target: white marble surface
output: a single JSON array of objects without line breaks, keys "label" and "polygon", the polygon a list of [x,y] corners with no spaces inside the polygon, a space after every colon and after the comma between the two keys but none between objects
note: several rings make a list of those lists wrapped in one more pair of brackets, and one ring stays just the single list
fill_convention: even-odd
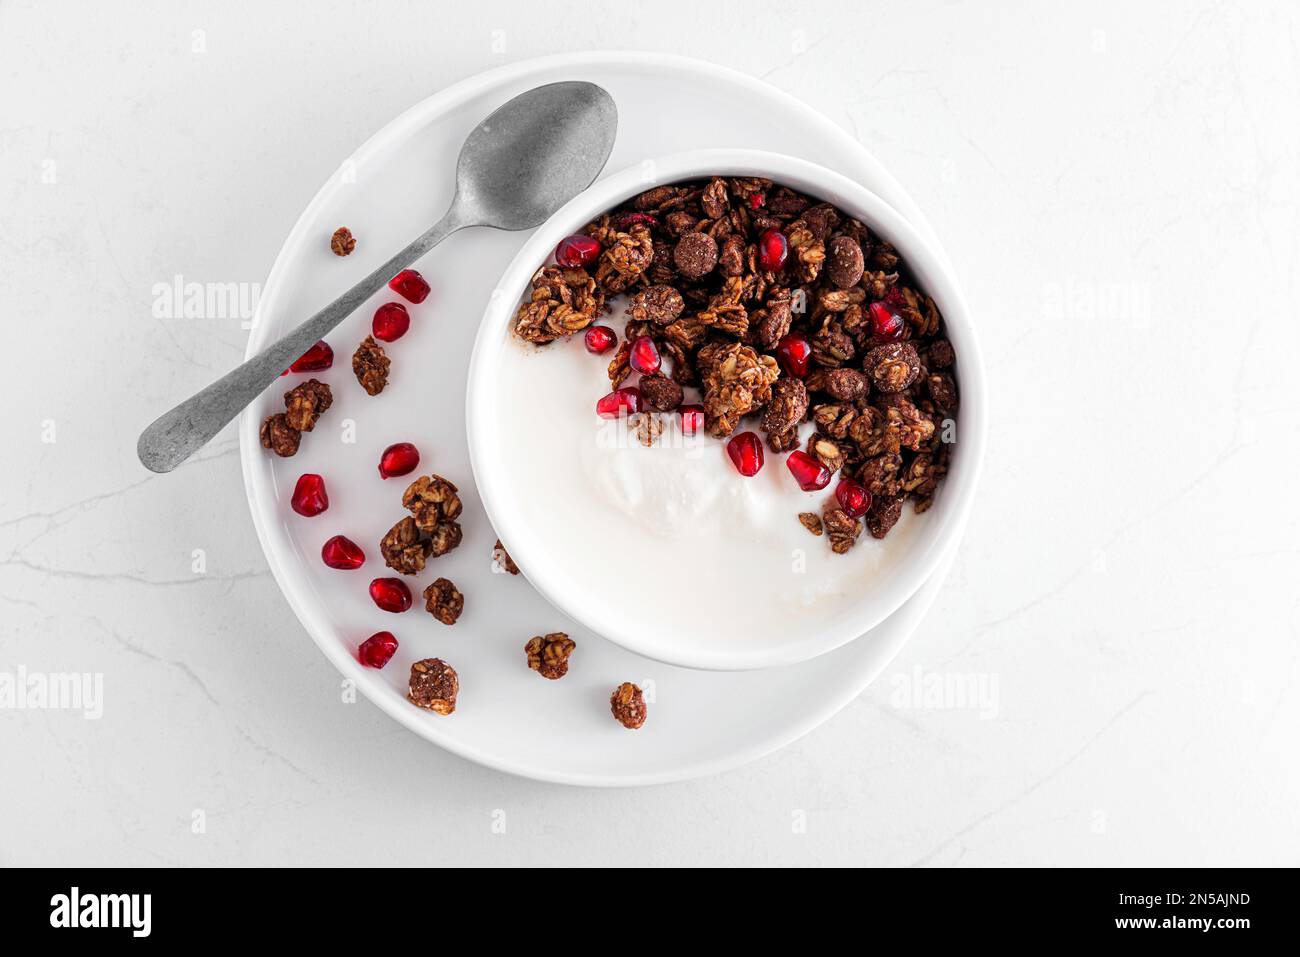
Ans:
[{"label": "white marble surface", "polygon": [[[392,4],[386,13],[358,3],[61,5],[0,2],[0,298],[8,340],[0,465],[0,671],[102,672],[103,718],[50,710],[0,710],[0,864],[468,863],[995,864],[1297,864],[1296,638],[1300,622],[1296,357],[1300,211],[1300,12],[1286,3],[842,4],[784,1],[717,4]],[[993,438],[982,498],[945,593],[902,656],[858,702],[801,742],[742,770],[708,780],[638,791],[588,791],[515,780],[448,756],[399,728],[368,703],[339,704],[338,677],[302,631],[270,577],[250,524],[231,434],[170,477],[148,476],[132,454],[137,431],[161,410],[231,366],[243,353],[239,319],[155,318],[153,286],[177,275],[199,282],[261,283],[286,232],[318,185],[361,140],[414,101],[486,67],[549,52],[644,48],[704,57],[763,77],[842,123],[897,172],[944,236],[981,321],[993,382]],[[904,693],[915,676],[983,681],[984,708],[929,707]]]}]

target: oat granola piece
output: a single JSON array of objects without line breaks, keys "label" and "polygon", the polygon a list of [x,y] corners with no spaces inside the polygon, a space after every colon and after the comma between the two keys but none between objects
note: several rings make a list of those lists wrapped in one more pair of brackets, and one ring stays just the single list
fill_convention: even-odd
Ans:
[{"label": "oat granola piece", "polygon": [[863,527],[862,521],[851,517],[842,509],[836,506],[833,498],[825,508],[823,514],[823,524],[833,552],[837,554],[844,554],[855,545]]},{"label": "oat granola piece", "polygon": [[830,281],[840,289],[849,289],[855,286],[862,278],[864,270],[864,257],[860,244],[850,236],[840,235],[831,240],[827,248],[826,270]]},{"label": "oat granola piece", "polygon": [[462,613],[464,606],[464,596],[449,579],[440,577],[427,586],[423,593],[426,603],[426,610],[444,625],[454,625]]},{"label": "oat granola piece", "polygon": [[295,455],[298,450],[302,434],[290,424],[285,413],[279,413],[266,418],[260,429],[260,441],[263,447],[269,449],[277,456],[288,457]]},{"label": "oat granola piece", "polygon": [[782,376],[772,384],[770,399],[763,413],[760,429],[769,434],[769,442],[772,434],[785,434],[794,429],[803,419],[808,406],[808,396],[803,381]]},{"label": "oat granola piece", "polygon": [[813,283],[818,277],[825,259],[825,247],[823,242],[817,238],[806,219],[807,212],[804,217],[791,223],[785,231],[790,251],[786,266],[787,270],[797,278],[800,283]]},{"label": "oat granola piece", "polygon": [[352,367],[357,380],[366,392],[372,396],[380,394],[387,384],[390,362],[383,349],[372,336],[367,336],[358,347],[352,358]]},{"label": "oat granola piece", "polygon": [[803,512],[798,515],[799,522],[810,532],[817,537],[823,535],[823,524],[821,519],[815,512]]},{"label": "oat granola piece", "polygon": [[930,370],[942,370],[951,367],[955,360],[955,353],[950,342],[945,339],[938,339],[931,343],[926,354],[926,364]]},{"label": "oat granola piece", "polygon": [[429,544],[431,557],[439,557],[458,547],[463,538],[463,532],[461,526],[457,521],[439,523],[429,534]]},{"label": "oat granola piece", "polygon": [[892,498],[897,495],[900,489],[899,474],[903,464],[902,456],[896,452],[885,452],[867,459],[859,470],[859,482],[870,492],[874,499]]},{"label": "oat granola piece", "polygon": [[903,392],[915,382],[920,373],[921,363],[915,347],[909,342],[897,341],[877,346],[865,356],[863,367],[878,392],[887,393]]},{"label": "oat granola piece", "polygon": [[746,243],[742,234],[734,233],[725,237],[720,246],[717,270],[725,277],[736,277],[741,276],[745,273],[747,257]]},{"label": "oat granola piece", "polygon": [[414,524],[422,531],[431,533],[438,525],[454,521],[460,516],[463,507],[455,485],[438,474],[418,477],[405,490],[402,497],[402,504],[414,517]]},{"label": "oat granola piece", "polygon": [[768,433],[767,438],[768,444],[773,452],[780,453],[792,450],[799,445],[798,430],[795,426],[786,430]]},{"label": "oat granola piece", "polygon": [[838,322],[829,321],[812,336],[813,361],[825,368],[840,368],[855,355],[855,344],[851,336],[846,333]]},{"label": "oat granola piece", "polygon": [[793,318],[792,305],[792,295],[789,289],[774,287],[768,291],[764,307],[755,311],[750,317],[750,326],[759,345],[766,350],[774,349],[782,338],[789,333]]},{"label": "oat granola piece", "polygon": [[493,558],[495,567],[503,570],[511,575],[519,575],[519,569],[503,545],[498,537],[493,550]]},{"label": "oat granola piece", "polygon": [[958,396],[955,382],[951,376],[944,373],[930,374],[926,379],[926,386],[932,401],[936,409],[943,413],[950,413],[955,412],[958,406]]},{"label": "oat granola piece", "polygon": [[605,247],[597,264],[595,280],[607,294],[617,294],[625,291],[638,281],[650,266],[654,258],[654,246],[649,229],[645,224],[638,222],[632,225],[628,232],[613,231],[602,243]]},{"label": "oat granola piece", "polygon": [[393,526],[380,542],[380,550],[387,566],[404,575],[415,575],[423,570],[431,549],[431,544],[428,539],[422,538],[413,518],[408,516],[403,518]]},{"label": "oat granola piece", "polygon": [[874,500],[873,505],[866,518],[867,527],[873,537],[882,540],[897,522],[901,515],[904,498],[901,494],[896,496]]},{"label": "oat granola piece", "polygon": [[290,425],[301,432],[311,432],[318,419],[332,404],[332,394],[329,385],[312,378],[296,386],[284,394],[284,401],[287,409],[286,418]]},{"label": "oat granola piece", "polygon": [[652,447],[662,434],[665,428],[665,424],[661,416],[655,413],[647,412],[637,412],[628,417],[628,424],[639,443],[646,447]]},{"label": "oat granola piece", "polygon": [[866,455],[876,455],[881,451],[896,452],[903,448],[919,451],[931,440],[935,432],[934,420],[925,414],[904,394],[890,393],[877,398],[878,419],[870,441],[863,450]]},{"label": "oat granola piece", "polygon": [[680,317],[686,305],[680,293],[670,285],[659,284],[648,286],[637,293],[631,298],[628,309],[628,314],[633,320],[653,323],[660,326],[668,325]]},{"label": "oat granola piece", "polygon": [[887,272],[883,270],[865,272],[861,281],[863,289],[874,300],[884,299],[888,296],[900,277],[897,272]]},{"label": "oat granola piece", "polygon": [[819,431],[835,439],[843,439],[849,436],[850,430],[854,423],[859,418],[860,410],[852,403],[822,403],[813,408],[813,419]]},{"label": "oat granola piece", "polygon": [[673,261],[678,273],[689,280],[698,280],[713,270],[718,263],[719,251],[717,243],[708,233],[692,232],[684,235],[678,240],[673,252]]},{"label": "oat granola piece", "polygon": [[625,682],[616,688],[611,696],[611,711],[614,716],[626,729],[638,729],[644,725],[647,713],[643,692],[636,684]]},{"label": "oat granola piece", "polygon": [[661,373],[642,377],[639,384],[643,408],[650,412],[668,412],[676,410],[682,404],[683,390],[679,384]]},{"label": "oat granola piece", "polygon": [[577,644],[564,633],[552,633],[544,636],[535,636],[526,643],[525,650],[529,668],[550,680],[558,680],[567,673],[569,657]]},{"label": "oat granola piece", "polygon": [[718,219],[726,215],[730,208],[727,183],[719,177],[714,177],[704,189],[701,194],[700,199],[701,206],[705,214],[713,219]]},{"label": "oat granola piece", "polygon": [[603,312],[605,303],[604,293],[594,278],[581,268],[567,268],[554,264],[541,267],[531,279],[532,292],[530,300],[520,306],[516,313],[515,332],[522,338],[536,344],[544,344],[573,334],[587,327]]},{"label": "oat granola piece", "polygon": [[337,256],[344,257],[350,254],[356,248],[356,241],[348,227],[340,227],[331,235],[330,247],[332,252]]},{"label": "oat granola piece", "polygon": [[838,471],[844,466],[846,459],[846,453],[839,443],[832,439],[819,433],[814,433],[809,438],[807,445],[807,454],[815,459],[833,473]]},{"label": "oat granola piece", "polygon": [[865,398],[869,390],[869,380],[865,374],[854,369],[844,368],[827,369],[820,381],[824,390],[835,399],[842,402],[851,402]]},{"label": "oat granola piece", "polygon": [[697,357],[705,393],[706,430],[715,437],[721,438],[730,435],[738,425],[741,417],[765,405],[770,398],[772,385],[780,374],[776,361],[772,356],[758,354],[750,347],[737,343],[713,343],[702,348]]},{"label": "oat granola piece", "polygon": [[444,716],[454,713],[459,689],[458,676],[454,668],[440,658],[427,658],[412,664],[407,698],[412,704]]}]

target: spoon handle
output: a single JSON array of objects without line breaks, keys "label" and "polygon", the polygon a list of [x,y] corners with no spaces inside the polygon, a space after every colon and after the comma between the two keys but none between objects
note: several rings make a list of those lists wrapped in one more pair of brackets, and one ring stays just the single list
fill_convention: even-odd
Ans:
[{"label": "spoon handle", "polygon": [[138,457],[145,467],[158,473],[170,472],[206,444],[297,359],[393,277],[456,230],[468,225],[460,216],[455,201],[445,216],[435,225],[329,305],[235,369],[158,418],[141,433],[137,446]]}]

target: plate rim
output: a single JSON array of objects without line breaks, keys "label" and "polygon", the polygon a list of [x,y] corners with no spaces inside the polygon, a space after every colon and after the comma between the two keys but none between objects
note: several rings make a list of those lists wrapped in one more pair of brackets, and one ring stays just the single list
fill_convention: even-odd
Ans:
[{"label": "plate rim", "polygon": [[[821,707],[775,733],[721,756],[690,762],[660,771],[617,775],[561,772],[502,759],[426,724],[416,724],[394,698],[371,676],[355,674],[356,662],[336,643],[324,643],[317,635],[325,626],[288,583],[287,556],[273,545],[263,513],[265,504],[254,473],[260,458],[255,407],[251,405],[242,412],[237,425],[245,495],[258,541],[279,589],[302,626],[325,657],[373,703],[408,731],[462,758],[516,776],[569,786],[628,787],[658,785],[713,775],[738,768],[789,745],[821,725],[862,694],[901,649],[936,598],[963,535],[958,534],[952,553],[912,599],[922,598],[915,620],[896,647],[845,693],[829,696]],[[248,337],[244,358],[251,357],[264,344],[262,313],[281,296],[279,277],[314,216],[344,186],[338,173],[350,164],[359,165],[393,139],[406,136],[432,116],[444,113],[487,90],[513,83],[531,74],[572,67],[637,65],[684,72],[730,83],[799,111],[824,133],[863,158],[906,199],[906,208],[898,212],[937,245],[939,255],[948,258],[931,225],[899,182],[874,155],[828,117],[792,95],[738,70],[685,56],[641,51],[588,51],[529,58],[469,75],[422,99],[383,124],[343,161],[305,206],[283,240],[268,273]]]}]

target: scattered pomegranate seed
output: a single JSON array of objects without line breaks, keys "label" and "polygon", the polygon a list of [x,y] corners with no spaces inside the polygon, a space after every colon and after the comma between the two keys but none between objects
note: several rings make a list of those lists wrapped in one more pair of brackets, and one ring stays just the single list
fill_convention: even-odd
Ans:
[{"label": "scattered pomegranate seed", "polygon": [[290,368],[280,375],[287,375],[290,371],[297,373],[329,369],[332,365],[334,356],[333,351],[327,342],[320,340],[291,364]]},{"label": "scattered pomegranate seed", "polygon": [[872,495],[863,485],[849,478],[844,478],[838,484],[835,491],[835,497],[841,508],[852,518],[859,518],[863,516],[870,510],[872,503]]},{"label": "scattered pomegranate seed", "polygon": [[390,342],[397,340],[408,331],[410,324],[410,315],[403,304],[391,302],[380,306],[374,315],[372,322],[372,330],[375,338],[383,341]]},{"label": "scattered pomegranate seed", "polygon": [[682,431],[684,435],[693,435],[697,433],[704,427],[705,419],[705,413],[702,405],[694,404],[692,405],[684,405],[680,407]]},{"label": "scattered pomegranate seed", "polygon": [[323,477],[319,474],[307,473],[299,476],[291,500],[291,507],[296,513],[308,517],[313,517],[327,510],[330,505]]},{"label": "scattered pomegranate seed", "polygon": [[600,243],[595,239],[589,236],[576,234],[567,237],[559,242],[555,251],[555,258],[558,264],[566,268],[577,268],[585,266],[595,261],[601,251]]},{"label": "scattered pomegranate seed", "polygon": [[754,192],[749,195],[749,204],[753,210],[757,210],[764,206],[766,201],[766,197],[764,193],[760,192]]},{"label": "scattered pomegranate seed", "polygon": [[614,215],[611,219],[611,224],[616,230],[627,231],[636,225],[642,225],[652,230],[658,226],[658,221],[653,215],[642,212],[625,212]]},{"label": "scattered pomegranate seed", "polygon": [[361,567],[365,560],[365,555],[362,549],[354,542],[342,535],[336,535],[325,542],[321,550],[322,559],[326,565],[332,568],[344,570],[351,570]]},{"label": "scattered pomegranate seed", "polygon": [[788,241],[784,234],[776,229],[769,229],[760,235],[758,242],[759,263],[765,271],[774,273],[780,271],[784,266],[788,257],[789,247]]},{"label": "scattered pomegranate seed", "polygon": [[651,375],[659,371],[662,361],[656,345],[650,336],[640,336],[632,342],[628,359],[630,367],[640,375]]},{"label": "scattered pomegranate seed", "polygon": [[398,641],[391,632],[382,631],[373,635],[360,644],[358,651],[358,659],[362,664],[376,669],[383,668],[392,658],[398,647]]},{"label": "scattered pomegranate seed", "polygon": [[404,612],[412,606],[412,595],[407,585],[398,578],[376,578],[369,584],[369,594],[376,605],[382,610],[393,613],[399,613]]},{"label": "scattered pomegranate seed", "polygon": [[904,319],[883,300],[870,303],[869,312],[872,323],[872,331],[874,336],[883,338],[896,339],[901,335],[904,329]]},{"label": "scattered pomegranate seed", "polygon": [[830,483],[831,473],[829,469],[817,460],[802,450],[796,450],[789,455],[786,461],[787,466],[801,488],[805,491],[817,491],[823,489]]},{"label": "scattered pomegranate seed", "polygon": [[612,419],[627,414],[632,414],[640,411],[641,398],[639,390],[633,387],[625,387],[609,393],[597,401],[596,410],[599,417]]},{"label": "scattered pomegranate seed", "polygon": [[418,450],[413,444],[406,442],[394,444],[385,449],[381,456],[378,468],[381,478],[386,478],[405,475],[415,470],[419,463],[420,457]]},{"label": "scattered pomegranate seed", "polygon": [[588,327],[584,335],[584,343],[586,348],[590,353],[599,355],[605,353],[615,344],[617,337],[614,331],[610,327],[597,325]]},{"label": "scattered pomegranate seed", "polygon": [[786,374],[795,378],[804,378],[808,372],[813,350],[809,339],[794,332],[783,337],[778,343],[776,349],[776,356],[778,363]]},{"label": "scattered pomegranate seed", "polygon": [[727,442],[727,451],[737,470],[743,475],[749,477],[755,475],[762,467],[764,463],[764,453],[762,443],[757,434],[751,431],[747,431],[734,436]]},{"label": "scattered pomegranate seed", "polygon": [[431,288],[418,271],[410,269],[402,271],[389,281],[388,286],[409,301],[416,304],[422,303],[427,297]]}]

